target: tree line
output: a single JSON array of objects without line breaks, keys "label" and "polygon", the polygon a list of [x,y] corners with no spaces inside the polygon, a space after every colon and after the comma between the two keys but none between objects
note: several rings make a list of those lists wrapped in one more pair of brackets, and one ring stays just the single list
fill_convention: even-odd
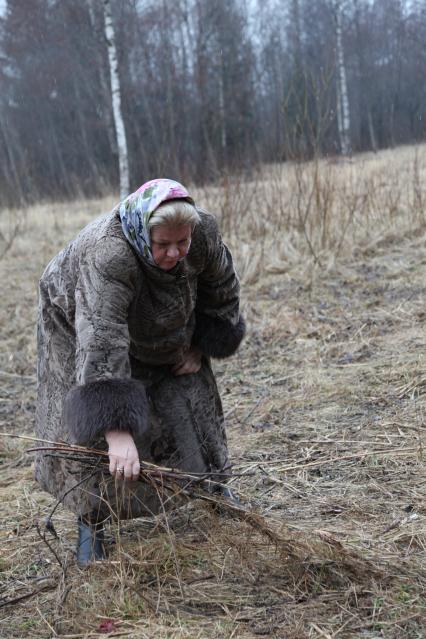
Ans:
[{"label": "tree line", "polygon": [[[426,139],[426,1],[380,0],[155,0],[124,0],[110,3],[116,53],[131,188],[152,177],[162,175],[185,181],[206,182],[235,171],[249,171],[261,163],[372,150]],[[69,198],[98,195],[119,185],[117,123],[114,117],[110,69],[111,59],[106,39],[104,2],[97,0],[9,0],[0,22],[0,205],[17,205],[46,198]]]}]

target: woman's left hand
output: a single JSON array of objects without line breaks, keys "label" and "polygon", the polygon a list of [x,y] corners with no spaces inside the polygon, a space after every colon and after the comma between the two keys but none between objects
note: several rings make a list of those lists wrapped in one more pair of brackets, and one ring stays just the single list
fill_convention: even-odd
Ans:
[{"label": "woman's left hand", "polygon": [[183,375],[188,374],[195,373],[199,371],[201,367],[202,351],[196,347],[191,347],[185,354],[183,358],[179,363],[174,365],[171,370],[174,375]]}]

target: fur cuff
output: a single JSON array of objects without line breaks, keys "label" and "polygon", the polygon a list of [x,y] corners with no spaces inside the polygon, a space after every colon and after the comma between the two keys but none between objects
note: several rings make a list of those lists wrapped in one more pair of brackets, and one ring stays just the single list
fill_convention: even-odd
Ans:
[{"label": "fur cuff", "polygon": [[192,343],[200,348],[202,352],[208,356],[218,358],[225,358],[234,354],[238,348],[245,335],[246,327],[244,319],[241,315],[236,325],[232,325],[230,321],[217,318],[213,318],[203,313],[197,313],[195,330],[193,336]]},{"label": "fur cuff", "polygon": [[129,431],[134,436],[141,435],[146,432],[148,421],[148,408],[145,387],[140,381],[131,379],[106,379],[104,380],[91,382],[84,385],[75,387],[69,391],[64,401],[63,414],[64,423],[74,443],[84,445],[88,444],[109,430]]}]

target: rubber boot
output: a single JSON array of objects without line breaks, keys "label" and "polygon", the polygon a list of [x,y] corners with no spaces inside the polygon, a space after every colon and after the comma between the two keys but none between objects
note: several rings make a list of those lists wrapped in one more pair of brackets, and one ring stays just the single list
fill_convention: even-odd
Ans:
[{"label": "rubber boot", "polygon": [[80,518],[78,523],[77,561],[80,567],[84,567],[95,561],[105,559],[104,538],[104,529],[103,524],[96,524],[90,523]]}]

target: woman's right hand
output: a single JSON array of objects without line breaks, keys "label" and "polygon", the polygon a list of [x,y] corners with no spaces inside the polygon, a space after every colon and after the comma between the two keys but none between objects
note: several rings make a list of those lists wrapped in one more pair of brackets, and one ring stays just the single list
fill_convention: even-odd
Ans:
[{"label": "woman's right hand", "polygon": [[108,452],[109,458],[109,467],[110,473],[118,479],[125,479],[134,481],[138,479],[140,472],[140,464],[138,452],[133,438],[130,432],[118,430],[111,430],[105,433],[105,438],[109,446]]},{"label": "woman's right hand", "polygon": [[173,374],[177,376],[182,375],[196,373],[200,370],[203,356],[202,352],[197,346],[191,346],[188,350],[184,355],[182,359],[179,363],[172,366],[171,370]]}]

